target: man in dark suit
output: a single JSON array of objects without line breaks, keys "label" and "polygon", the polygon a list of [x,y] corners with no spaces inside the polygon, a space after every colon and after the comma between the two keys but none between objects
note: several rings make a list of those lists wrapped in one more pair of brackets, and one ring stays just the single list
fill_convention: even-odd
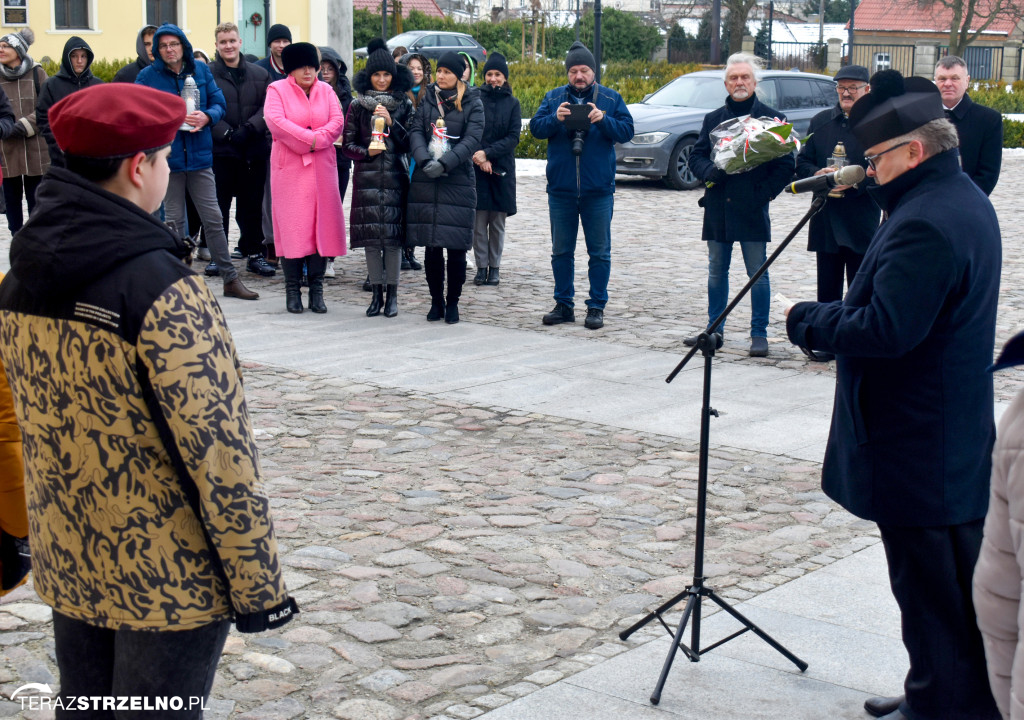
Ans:
[{"label": "man in dark suit", "polygon": [[[810,220],[808,250],[816,253],[818,303],[842,300],[844,276],[848,288],[860,266],[869,243],[879,224],[880,210],[866,191],[874,182],[869,179],[858,186],[836,188],[822,210]],[[799,152],[797,160],[797,176],[802,178],[836,171],[832,158],[839,142],[844,145],[846,164],[867,167],[862,147],[850,128],[849,114],[855,102],[870,91],[868,69],[862,66],[848,65],[841,68],[834,77],[839,95],[838,105],[816,115],[811,121],[808,132],[809,136]],[[815,353],[815,360],[831,361],[835,357],[828,353]]]},{"label": "man in dark suit", "polygon": [[960,141],[960,152],[962,168],[986,195],[990,195],[998,180],[1001,165],[1003,124],[1001,115],[997,111],[974,103],[966,93],[970,78],[965,61],[960,57],[949,55],[940,59],[935,68],[934,80],[940,91],[946,116],[956,127]]},{"label": "man in dark suit", "polygon": [[992,379],[987,370],[992,361],[1001,260],[1000,230],[992,204],[959,168],[956,130],[945,118],[938,90],[927,80],[884,70],[871,78],[872,91],[854,105],[849,118],[878,186],[869,191],[889,216],[871,242],[857,275],[843,302],[795,304],[787,310],[787,334],[796,345],[837,355],[837,386],[832,423],[823,466],[823,490],[853,514],[877,522],[886,553],[892,590],[901,610],[903,638],[910,662],[904,697],[869,699],[865,709],[888,720],[999,719],[989,687],[983,648],[971,597],[971,578],[980,547],[988,499],[990,456],[995,436]]},{"label": "man in dark suit", "polygon": [[[694,174],[707,184],[707,190],[698,204],[704,208],[702,239],[708,243],[709,262],[708,291],[709,324],[726,308],[729,292],[728,273],[734,243],[739,242],[748,277],[754,274],[766,260],[766,245],[771,238],[768,204],[792,178],[795,165],[792,155],[777,158],[746,172],[730,175],[716,166],[711,157],[710,132],[723,121],[743,116],[785,118],[782,113],[760,102],[755,93],[761,59],[742,53],[735,53],[727,59],[724,84],[728,94],[724,106],[705,115],[699,138],[691,151],[689,165]],[[769,317],[770,294],[769,277],[766,271],[751,290],[750,357],[768,356],[767,328]],[[689,347],[697,343],[695,335],[684,340]],[[717,329],[723,333],[724,325]]]}]

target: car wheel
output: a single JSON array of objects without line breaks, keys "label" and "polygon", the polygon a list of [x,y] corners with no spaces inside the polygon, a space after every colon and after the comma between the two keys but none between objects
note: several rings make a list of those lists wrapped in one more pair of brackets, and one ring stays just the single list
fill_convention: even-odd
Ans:
[{"label": "car wheel", "polygon": [[664,179],[667,186],[677,190],[691,190],[697,188],[701,183],[689,168],[688,161],[690,153],[696,141],[695,137],[691,136],[682,138],[674,147],[669,158],[668,171]]}]

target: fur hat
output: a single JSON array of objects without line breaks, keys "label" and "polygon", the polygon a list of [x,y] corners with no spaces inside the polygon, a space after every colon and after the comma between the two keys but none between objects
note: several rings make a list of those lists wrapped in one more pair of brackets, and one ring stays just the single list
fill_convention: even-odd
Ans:
[{"label": "fur hat", "polygon": [[491,70],[496,70],[500,72],[504,75],[506,82],[509,78],[509,68],[505,57],[500,52],[492,52],[489,56],[483,68],[483,74],[486,78],[486,73]]},{"label": "fur hat", "polygon": [[565,63],[566,71],[575,66],[584,65],[588,67],[596,73],[596,61],[594,56],[590,50],[580,41],[576,41],[571,46],[567,53]]},{"label": "fur hat", "polygon": [[904,77],[896,70],[886,70],[875,73],[870,79],[871,92],[859,99],[850,111],[850,122],[854,135],[864,148],[870,148],[884,141],[904,135],[933,120],[945,117],[939,90],[932,81],[921,77]]},{"label": "fur hat", "polygon": [[374,38],[367,46],[368,55],[365,68],[370,76],[377,72],[386,72],[394,76],[396,73],[396,63],[384,40],[380,38]]},{"label": "fur hat", "polygon": [[436,69],[445,68],[454,74],[457,78],[461,78],[466,69],[465,61],[460,54],[452,51],[448,51],[441,56],[436,62]]},{"label": "fur hat", "polygon": [[290,30],[286,25],[280,24],[274,24],[268,29],[266,39],[267,47],[275,40],[280,39],[286,39],[290,42],[292,42],[292,35]]},{"label": "fur hat", "polygon": [[297,69],[305,67],[310,67],[315,68],[318,73],[321,63],[320,53],[316,46],[305,42],[293,43],[285,47],[282,52],[282,62],[285,73],[288,74]]},{"label": "fur hat", "polygon": [[34,42],[35,36],[33,31],[29,28],[25,28],[18,32],[8,34],[0,37],[0,42],[4,42],[11,46],[16,52],[21,60],[24,60],[28,53],[28,47]]}]

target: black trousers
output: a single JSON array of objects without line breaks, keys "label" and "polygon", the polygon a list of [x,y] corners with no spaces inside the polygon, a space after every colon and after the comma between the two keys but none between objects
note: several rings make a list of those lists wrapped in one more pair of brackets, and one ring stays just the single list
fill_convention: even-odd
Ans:
[{"label": "black trousers", "polygon": [[[202,718],[202,705],[209,697],[216,670],[230,627],[230,620],[219,621],[191,630],[173,630],[150,631],[105,629],[53,612],[56,658],[60,674],[60,697],[73,709],[56,712],[57,720],[129,720],[158,717],[179,720],[189,720]],[[169,699],[168,710],[114,710],[102,706],[81,710],[69,699],[73,696],[82,699],[129,697],[146,698],[153,708],[162,697]],[[174,706],[180,701],[180,710]]]},{"label": "black trousers", "polygon": [[[443,301],[449,305],[457,304],[459,300],[466,278],[466,250],[445,249],[437,247],[426,247],[424,266],[426,278],[432,301],[437,302]],[[447,295],[445,291],[445,252],[447,252]]]},{"label": "black trousers", "polygon": [[983,645],[972,601],[972,576],[982,542],[984,519],[960,525],[920,528],[910,527],[879,526],[887,558],[891,587],[901,611],[902,637],[910,659],[910,668],[904,685],[907,700],[900,709],[911,720],[999,720],[1000,716],[990,690]]},{"label": "black trousers", "polygon": [[20,229],[24,223],[22,204],[23,192],[27,202],[28,209],[30,216],[35,206],[35,192],[43,176],[12,176],[14,177],[3,177],[2,188],[6,205],[6,214],[9,230],[12,235]]},{"label": "black trousers", "polygon": [[228,234],[230,208],[233,198],[237,198],[235,218],[240,230],[239,248],[244,256],[262,255],[264,251],[262,221],[262,204],[267,172],[267,158],[262,156],[252,160],[247,160],[231,157],[214,156],[213,162],[217,199],[223,218],[225,235]]},{"label": "black trousers", "polygon": [[843,296],[843,284],[845,275],[847,290],[863,261],[863,256],[846,247],[840,246],[838,252],[816,252],[817,260],[817,302],[829,302],[841,300]]}]

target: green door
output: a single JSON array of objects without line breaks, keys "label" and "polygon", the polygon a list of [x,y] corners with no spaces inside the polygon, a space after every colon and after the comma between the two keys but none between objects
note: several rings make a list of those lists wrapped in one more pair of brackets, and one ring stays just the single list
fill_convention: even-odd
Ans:
[{"label": "green door", "polygon": [[244,54],[252,54],[260,58],[264,57],[267,51],[265,39],[267,30],[267,20],[264,16],[264,0],[242,0],[242,14],[238,23],[242,38],[242,49]]}]

